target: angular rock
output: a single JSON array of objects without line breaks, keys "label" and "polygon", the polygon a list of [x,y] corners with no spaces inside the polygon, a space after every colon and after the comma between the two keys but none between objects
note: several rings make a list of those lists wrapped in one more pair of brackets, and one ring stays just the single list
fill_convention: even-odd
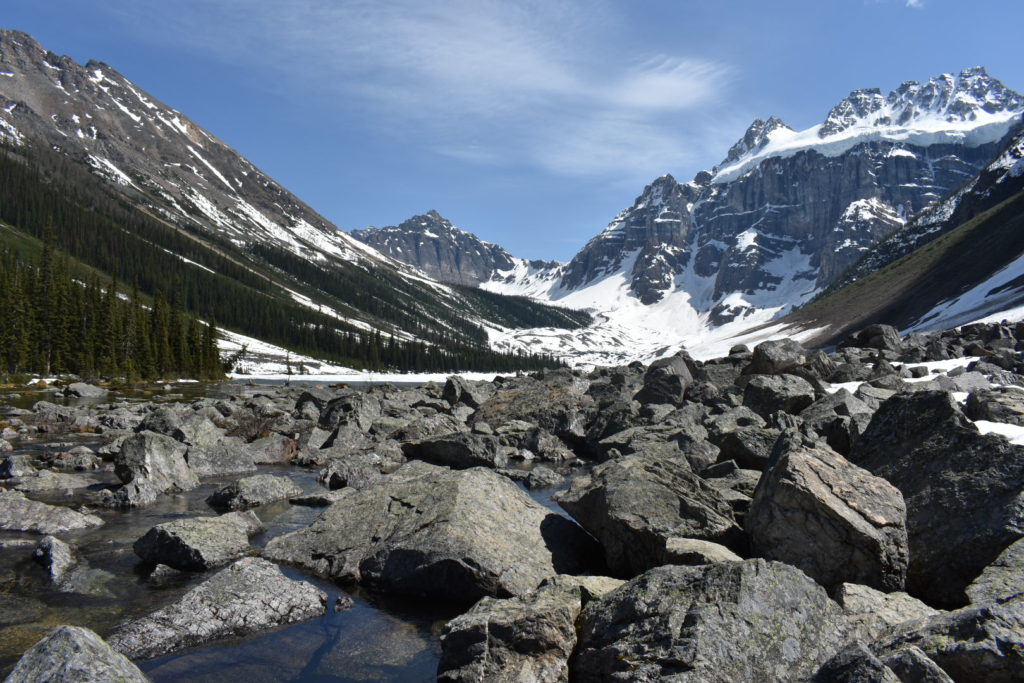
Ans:
[{"label": "angular rock", "polygon": [[692,362],[684,350],[673,356],[657,360],[651,363],[644,376],[642,389],[633,398],[643,404],[671,404],[676,405],[683,402],[688,388],[693,382],[693,377],[686,362]]},{"label": "angular rock", "polygon": [[479,382],[471,381],[459,376],[451,376],[447,380],[442,392],[442,398],[452,405],[462,403],[474,409],[478,408],[495,393],[496,389],[492,382]]},{"label": "angular rock", "polygon": [[555,573],[582,573],[595,568],[596,545],[579,527],[536,503],[507,478],[483,468],[453,471],[420,462],[409,462],[381,483],[353,492],[334,503],[309,527],[269,541],[263,555],[272,559],[295,564],[344,583],[359,582],[391,592],[465,601],[489,595],[497,597],[526,594]]},{"label": "angular rock", "polygon": [[175,602],[145,617],[118,626],[107,640],[112,648],[133,659],[147,659],[228,637],[241,637],[325,614],[327,595],[309,583],[288,579],[277,566],[260,558],[242,558],[189,591]]},{"label": "angular rock", "polygon": [[437,677],[438,681],[518,681],[555,682],[568,680],[568,661],[577,642],[575,622],[581,610],[582,598],[580,587],[569,583],[554,582],[526,595],[507,599],[483,598],[466,613],[448,622],[442,633],[442,651]]},{"label": "angular rock", "polygon": [[45,534],[54,534],[99,526],[104,523],[102,519],[92,514],[84,514],[66,507],[54,506],[26,498],[23,493],[14,491],[0,491],[0,530],[21,531]]},{"label": "angular rock", "polygon": [[114,460],[114,472],[125,485],[115,492],[111,501],[112,505],[126,507],[143,506],[153,502],[163,493],[187,491],[199,485],[198,479],[185,460],[186,447],[171,437],[149,431],[141,431],[127,438]]},{"label": "angular rock", "polygon": [[[0,458],[0,479],[6,479],[28,477],[36,474],[36,470],[31,464],[28,458],[22,455],[7,455]],[[4,440],[3,443],[8,443]]]},{"label": "angular rock", "polygon": [[33,554],[33,559],[46,569],[53,583],[59,583],[65,575],[76,563],[75,553],[68,544],[53,536],[47,535],[40,542]]},{"label": "angular rock", "polygon": [[781,430],[755,427],[747,427],[725,434],[719,443],[721,460],[734,460],[741,468],[755,470],[764,470],[768,463],[774,445],[780,434]]},{"label": "angular rock", "polygon": [[497,437],[465,432],[458,432],[403,444],[402,449],[406,458],[422,460],[437,465],[447,466],[456,469],[463,469],[480,466],[496,468],[508,466],[507,452],[501,445]]},{"label": "angular rock", "polygon": [[80,627],[63,625],[54,629],[24,654],[4,683],[91,683],[98,680],[107,683],[148,683],[149,679],[124,655],[116,652],[93,631]]},{"label": "angular rock", "polygon": [[576,477],[568,490],[556,495],[555,500],[601,543],[612,575],[631,576],[666,563],[667,544],[670,539],[680,537],[711,541],[742,550],[746,540],[735,522],[731,507],[716,489],[691,472],[688,466],[676,461],[635,454],[595,467],[589,476]]},{"label": "angular rock", "polygon": [[813,683],[902,683],[901,679],[860,641],[856,641],[846,647],[824,664],[816,673],[812,679]]},{"label": "angular rock", "polygon": [[297,445],[293,439],[280,435],[271,435],[256,440],[248,444],[247,448],[253,463],[257,465],[286,464],[292,461],[297,453]]},{"label": "angular rock", "polygon": [[1001,387],[990,390],[981,390],[972,392],[968,397],[964,410],[965,415],[972,420],[984,420],[994,422],[1024,426],[1024,390],[1011,387]]},{"label": "angular rock", "polygon": [[190,446],[186,456],[188,464],[195,474],[202,477],[220,476],[250,472],[257,469],[253,459],[253,454],[242,439],[234,437],[221,437],[214,443],[204,446]]},{"label": "angular rock", "polygon": [[542,465],[538,465],[531,469],[525,481],[525,485],[530,490],[555,487],[561,485],[566,477]]},{"label": "angular rock", "polygon": [[923,392],[895,395],[879,408],[868,428],[851,450],[850,461],[889,481],[902,492],[907,506],[907,527],[910,555],[907,591],[935,606],[949,608],[966,604],[965,587],[1011,543],[1020,538],[1024,524],[1024,448],[995,435],[981,435],[964,415],[953,397],[946,392]]},{"label": "angular rock", "polygon": [[982,572],[967,588],[966,592],[972,604],[976,604],[1008,597],[1018,592],[1024,591],[1024,538],[1016,541],[1009,546],[989,565]]},{"label": "angular rock", "polygon": [[836,601],[842,606],[852,633],[867,642],[873,641],[885,633],[891,628],[907,621],[939,614],[940,610],[935,609],[903,592],[885,593],[861,584],[844,583],[835,592]]},{"label": "angular rock", "polygon": [[816,397],[814,389],[807,380],[793,375],[754,375],[747,384],[743,396],[743,404],[764,418],[779,411],[796,415],[813,403]]},{"label": "angular rock", "polygon": [[803,448],[782,453],[761,478],[745,520],[746,531],[750,534],[752,551],[759,556],[792,564],[830,590],[844,582],[860,583],[888,591],[903,589],[905,583],[908,560],[905,505],[899,490],[884,480],[854,465],[830,450]]},{"label": "angular rock", "polygon": [[176,520],[155,526],[133,544],[133,550],[144,561],[151,564],[162,564],[183,571],[204,571],[225,565],[247,554],[250,550],[249,537],[262,530],[262,525],[253,512],[228,514],[218,517],[203,517]]},{"label": "angular rock", "polygon": [[719,544],[697,539],[676,537],[668,539],[666,546],[666,564],[695,565],[743,561],[741,557],[724,546]]},{"label": "angular rock", "polygon": [[281,500],[301,496],[303,490],[286,476],[262,474],[242,478],[219,489],[207,499],[208,504],[217,509],[242,510]]},{"label": "angular rock", "polygon": [[666,566],[652,569],[584,608],[579,622],[580,638],[571,672],[577,680],[596,681],[642,680],[711,681],[801,680],[808,677],[839,649],[845,637],[841,608],[829,599],[824,590],[798,570],[787,565],[758,559],[701,566]]},{"label": "angular rock", "polygon": [[366,456],[353,456],[345,458],[341,458],[331,461],[329,465],[318,473],[317,481],[332,490],[346,488],[361,489],[381,481],[385,476],[380,470],[380,462],[376,459]]},{"label": "angular rock", "polygon": [[893,326],[882,324],[873,324],[855,333],[839,344],[839,348],[852,347],[885,350],[897,352],[902,350],[902,340],[897,329]]},{"label": "angular rock", "polygon": [[791,339],[786,339],[767,341],[757,345],[753,351],[753,356],[748,367],[744,370],[744,374],[760,374],[771,375],[783,373],[805,363],[809,353],[803,346]]}]

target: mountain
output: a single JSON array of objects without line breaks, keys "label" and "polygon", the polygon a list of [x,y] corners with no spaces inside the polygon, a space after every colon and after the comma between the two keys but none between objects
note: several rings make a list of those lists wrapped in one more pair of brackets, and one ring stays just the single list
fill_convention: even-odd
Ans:
[{"label": "mountain", "polygon": [[864,325],[876,322],[890,324],[904,331],[946,329],[1024,305],[1024,131],[1013,137],[997,157],[976,178],[867,253],[845,276],[812,302],[777,322],[792,331],[808,331],[808,343],[833,344]]},{"label": "mountain", "polygon": [[1024,98],[978,67],[920,82],[908,81],[884,96],[878,89],[858,89],[831,108],[821,124],[798,132],[776,117],[756,120],[717,166],[681,183],[669,174],[656,179],[565,265],[536,268],[516,260],[509,269],[498,264],[481,288],[593,311],[602,321],[602,330],[587,329],[585,335],[556,333],[539,340],[528,330],[519,334],[549,350],[600,363],[659,353],[671,344],[698,347],[780,317],[814,298],[861,260],[876,245],[897,232],[909,240],[908,223],[926,231],[920,218],[926,211],[943,217],[941,203],[979,175],[1021,126]]},{"label": "mountain", "polygon": [[[513,269],[519,261],[500,246],[483,241],[473,234],[459,229],[436,211],[432,210],[425,214],[412,217],[399,225],[352,231],[352,236],[382,253],[414,266],[436,280],[463,285],[477,285],[490,279],[495,272]],[[546,268],[558,265],[553,262],[534,261],[533,267]]]},{"label": "mountain", "polygon": [[[6,143],[5,172],[19,177],[27,191],[19,194],[9,181],[0,208],[1,220],[39,238],[48,226],[71,256],[127,283],[138,281],[145,294],[176,294],[188,309],[216,319],[225,327],[288,348],[355,365],[446,365],[453,367],[514,366],[516,358],[490,352],[489,339],[518,326],[533,326],[535,319],[577,328],[587,317],[552,311],[540,304],[465,291],[439,284],[342,232],[236,152],[181,113],[163,104],[103,62],[81,64],[43,49],[29,34],[0,30],[0,141]],[[22,206],[29,194],[45,206]]]}]

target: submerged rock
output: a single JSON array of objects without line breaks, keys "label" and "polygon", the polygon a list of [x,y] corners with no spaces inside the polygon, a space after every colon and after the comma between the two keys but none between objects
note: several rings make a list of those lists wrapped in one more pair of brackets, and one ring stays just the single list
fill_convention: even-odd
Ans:
[{"label": "submerged rock", "polygon": [[322,615],[326,610],[327,595],[309,583],[288,579],[274,564],[259,558],[243,558],[186,593],[179,600],[143,618],[118,626],[108,639],[111,647],[133,659],[147,659],[228,637],[239,637],[267,630],[280,625],[299,622]]}]

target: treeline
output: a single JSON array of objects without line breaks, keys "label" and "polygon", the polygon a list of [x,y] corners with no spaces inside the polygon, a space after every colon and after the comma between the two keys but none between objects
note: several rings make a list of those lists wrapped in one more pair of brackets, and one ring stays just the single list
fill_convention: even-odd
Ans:
[{"label": "treeline", "polygon": [[[43,148],[0,147],[0,220],[41,241],[48,230],[54,243],[70,257],[122,283],[136,283],[142,295],[156,299],[159,292],[171,293],[177,310],[299,353],[339,364],[374,370],[403,370],[427,372],[534,370],[561,364],[545,355],[494,352],[488,348],[486,331],[442,306],[432,293],[387,272],[366,272],[355,265],[338,264],[349,271],[321,282],[301,267],[303,261],[269,250],[246,251],[196,228],[196,239],[135,208],[123,197],[115,196],[108,185],[59,152]],[[361,311],[379,318],[382,328],[392,324],[420,341],[377,335],[295,302],[284,286],[300,290],[307,284],[320,289],[343,313]],[[91,367],[99,371],[97,358]]]},{"label": "treeline", "polygon": [[38,263],[29,263],[9,250],[0,251],[0,327],[0,374],[77,375],[88,379],[123,378],[130,381],[185,377],[212,380],[222,379],[226,376],[218,353],[216,328],[185,314],[175,301],[168,302],[159,292],[148,311],[143,305],[137,287],[129,298],[120,292],[114,279],[102,284],[94,273],[87,284],[71,277],[67,258],[56,254],[51,244],[46,242]]}]

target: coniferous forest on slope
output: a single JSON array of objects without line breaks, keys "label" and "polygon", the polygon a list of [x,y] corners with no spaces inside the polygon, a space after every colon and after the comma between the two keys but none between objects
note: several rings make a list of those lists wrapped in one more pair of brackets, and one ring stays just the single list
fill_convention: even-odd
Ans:
[{"label": "coniferous forest on slope", "polygon": [[[158,306],[174,305],[172,318],[214,320],[226,328],[320,359],[366,369],[426,372],[530,370],[560,365],[552,357],[496,352],[488,348],[485,329],[428,299],[402,278],[362,267],[330,271],[286,252],[256,244],[246,251],[204,232],[189,233],[157,219],[110,193],[100,181],[59,152],[36,148],[4,148],[0,154],[0,218],[9,228],[0,232],[0,245],[6,246],[4,281],[7,311],[25,309],[25,314],[4,317],[0,340],[5,340],[5,372],[42,373],[60,371],[86,375],[156,377],[170,373],[211,378],[219,374],[179,352],[171,365],[128,353],[139,343],[122,337],[119,357],[109,350],[105,340],[84,349],[77,342],[86,328],[102,321],[95,307],[113,287],[94,285],[89,272],[125,293],[134,285],[140,294],[116,309],[118,321],[125,335],[144,332],[146,328],[132,322],[147,316],[152,333]],[[588,314],[562,311],[511,298],[503,310],[501,299],[462,291],[477,308],[485,306],[500,323],[525,327],[543,323],[576,328],[589,322]],[[379,332],[368,333],[326,314],[296,303],[282,288],[309,289],[305,283],[315,283],[317,296],[340,312],[368,313],[384,327],[413,333],[417,342]],[[147,353],[159,356],[161,342],[151,342]],[[46,258],[40,243],[49,234]],[[74,345],[75,355],[63,352]],[[40,278],[53,280],[41,287]],[[181,335],[178,327],[167,333]]]}]

